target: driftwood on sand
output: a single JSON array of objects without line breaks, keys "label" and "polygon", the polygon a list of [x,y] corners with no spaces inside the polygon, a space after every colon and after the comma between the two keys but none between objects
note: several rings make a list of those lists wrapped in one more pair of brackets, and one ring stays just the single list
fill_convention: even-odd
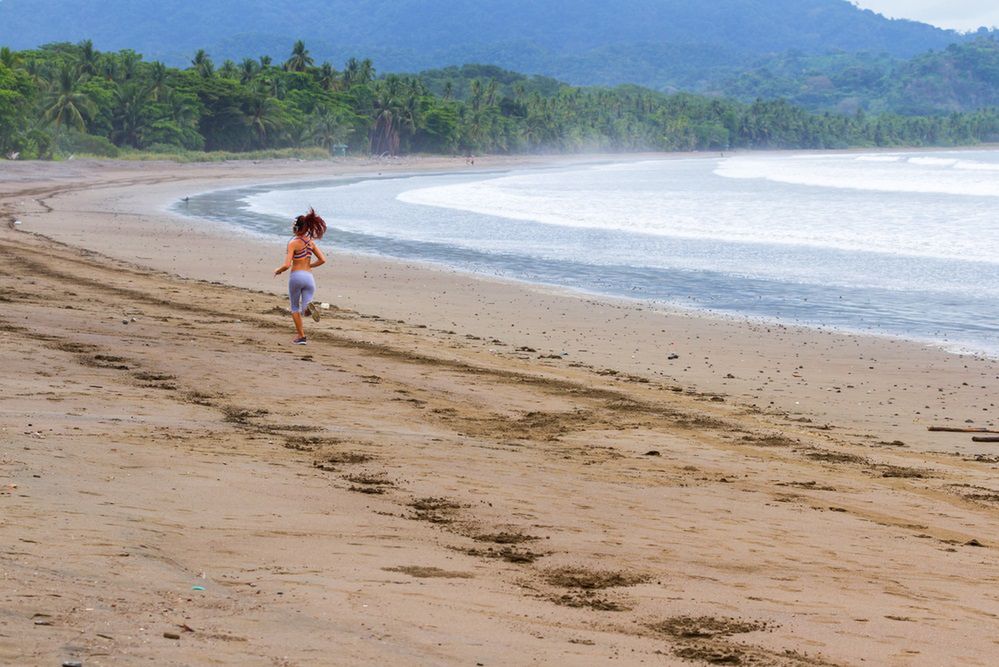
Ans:
[{"label": "driftwood on sand", "polygon": [[927,431],[938,432],[949,432],[972,433],[999,433],[999,431],[981,427],[955,427],[933,426],[929,426]]}]

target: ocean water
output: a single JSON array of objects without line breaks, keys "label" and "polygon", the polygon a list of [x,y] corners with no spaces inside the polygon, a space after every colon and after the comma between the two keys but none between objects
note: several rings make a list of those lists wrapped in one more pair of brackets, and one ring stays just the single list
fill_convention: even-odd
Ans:
[{"label": "ocean water", "polygon": [[999,153],[996,149],[916,153],[749,154],[481,173],[430,174],[295,184],[210,193],[176,206],[181,213],[224,221],[251,233],[286,237],[292,217],[313,205],[332,227],[325,242],[350,251],[432,262],[463,270],[680,307],[804,325],[907,338],[959,351],[999,357]]}]

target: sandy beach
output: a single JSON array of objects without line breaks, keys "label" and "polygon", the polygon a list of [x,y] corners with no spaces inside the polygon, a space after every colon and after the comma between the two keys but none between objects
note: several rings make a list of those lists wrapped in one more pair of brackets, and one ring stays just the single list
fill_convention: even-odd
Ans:
[{"label": "sandy beach", "polygon": [[[402,262],[339,253],[329,239],[330,263],[317,271],[318,298],[333,305],[319,324],[308,322],[309,346],[292,347],[284,278],[273,278],[284,246],[168,212],[183,197],[221,188],[356,175],[471,169],[462,159],[193,164],[104,162],[0,163],[0,602],[0,664],[169,665],[533,664],[990,665],[998,650],[999,443],[972,442],[971,434],[930,432],[928,426],[998,429],[999,362],[908,342],[677,312]],[[531,162],[481,157],[473,169],[497,169]]]}]

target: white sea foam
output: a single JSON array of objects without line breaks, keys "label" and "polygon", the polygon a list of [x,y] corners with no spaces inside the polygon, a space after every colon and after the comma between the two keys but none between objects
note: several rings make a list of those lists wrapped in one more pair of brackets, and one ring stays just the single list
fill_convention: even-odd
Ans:
[{"label": "white sea foam", "polygon": [[[927,216],[924,207],[907,202],[837,196],[824,198],[819,208],[813,199],[788,193],[734,190],[720,180],[716,189],[708,187],[692,193],[671,179],[671,174],[649,166],[629,181],[611,181],[599,174],[582,172],[508,176],[481,181],[407,190],[397,196],[403,202],[563,227],[604,230],[675,238],[885,253],[889,255],[970,260],[999,264],[999,231],[990,211],[968,216],[968,209],[958,211],[965,218]],[[871,188],[871,166],[859,166],[863,174],[848,173],[858,167],[852,161],[838,160],[833,168],[816,163],[806,169],[794,158],[737,158],[723,161],[715,171],[734,179],[761,178],[775,182],[820,184],[827,188],[846,188],[846,181]],[[897,192],[897,176],[882,176],[884,189]]]},{"label": "white sea foam", "polygon": [[757,179],[802,186],[902,193],[937,194],[983,197],[999,197],[999,179],[994,178],[994,171],[999,170],[999,163],[989,163],[964,159],[927,156],[917,156],[902,160],[880,160],[873,156],[862,159],[836,155],[806,161],[794,156],[766,157],[744,156],[727,159],[721,162],[715,172],[719,176],[735,179]]},{"label": "white sea foam", "polygon": [[893,162],[897,162],[901,160],[901,156],[897,155],[886,155],[881,154],[877,155],[862,155],[855,158],[856,162],[885,162],[889,163]]},{"label": "white sea foam", "polygon": [[908,159],[909,163],[914,165],[936,167],[949,167],[955,165],[959,160],[952,158],[924,157],[912,157]]},{"label": "white sea foam", "polygon": [[652,167],[663,164],[666,160],[639,160],[620,163],[620,162],[595,165],[588,169],[592,171],[615,172],[640,172],[647,171]]},{"label": "white sea foam", "polygon": [[959,160],[953,165],[955,169],[959,169],[975,171],[991,171],[989,172],[999,171],[999,164],[995,163],[988,163],[970,160]]}]

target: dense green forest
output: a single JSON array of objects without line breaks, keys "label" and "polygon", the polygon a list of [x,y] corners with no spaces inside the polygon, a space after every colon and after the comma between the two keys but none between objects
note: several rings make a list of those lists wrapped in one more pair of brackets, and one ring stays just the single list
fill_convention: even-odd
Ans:
[{"label": "dense green forest", "polygon": [[953,44],[942,50],[923,53],[909,60],[901,60],[885,54],[843,52],[821,56],[810,56],[798,51],[768,58],[734,76],[729,76],[716,84],[717,90],[738,99],[782,98],[809,109],[853,113],[860,109],[873,113],[894,112],[909,115],[932,114],[999,106],[999,41],[993,33],[983,31],[972,40]]},{"label": "dense green forest", "polygon": [[632,83],[663,91],[701,91],[760,59],[795,50],[807,56],[864,52],[905,59],[967,39],[965,35],[914,21],[892,20],[843,0],[493,0],[172,0],[102,0],[99,4],[69,0],[1,0],[0,5],[0,44],[16,49],[35,48],[41,44],[89,39],[101,50],[131,49],[171,66],[186,67],[194,53],[203,47],[219,62],[263,53],[277,56],[288,49],[289,36],[304,39],[316,60],[341,63],[356,53],[372,58],[381,70],[410,73],[462,63],[488,63],[516,71],[551,76],[575,85],[613,85]]},{"label": "dense green forest", "polygon": [[486,66],[468,66],[410,76],[377,76],[371,60],[349,59],[340,71],[327,62],[317,63],[303,42],[296,42],[287,58],[277,63],[267,56],[215,63],[205,51],[198,51],[187,68],[179,69],[147,61],[131,50],[103,54],[86,41],[77,44],[61,43],[24,51],[0,50],[0,152],[28,158],[48,158],[75,153],[114,156],[137,151],[164,155],[208,151],[244,152],[296,148],[326,154],[341,143],[360,153],[573,152],[583,151],[712,150],[735,148],[838,148],[850,146],[949,145],[999,140],[999,114],[995,109],[923,117],[890,115],[810,113],[783,100],[746,103],[683,93],[666,94],[630,85],[611,88],[579,88]]}]

